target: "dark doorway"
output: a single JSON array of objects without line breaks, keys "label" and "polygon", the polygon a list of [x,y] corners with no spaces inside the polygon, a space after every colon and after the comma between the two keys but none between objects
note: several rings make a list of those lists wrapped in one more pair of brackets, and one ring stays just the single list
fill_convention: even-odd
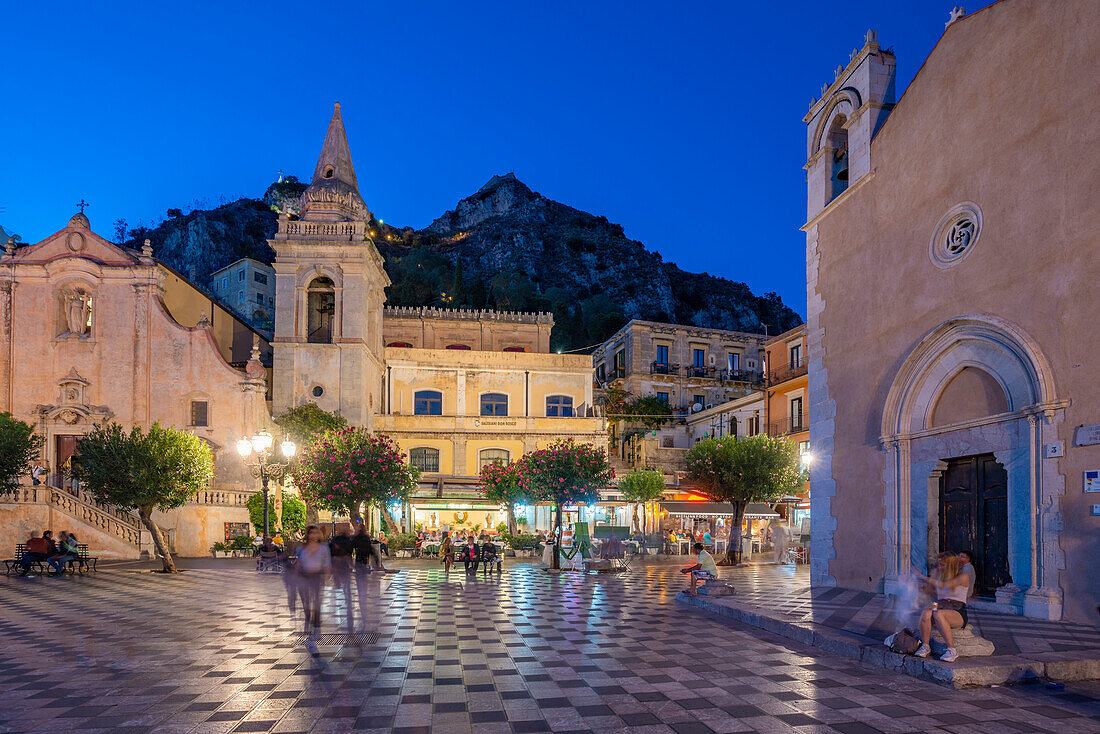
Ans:
[{"label": "dark doorway", "polygon": [[973,561],[977,575],[975,594],[983,596],[993,596],[995,589],[1011,582],[1008,565],[1007,510],[1007,474],[1003,466],[991,454],[948,460],[948,467],[942,475],[940,489],[940,551],[960,552],[968,549],[974,554]]},{"label": "dark doorway", "polygon": [[57,479],[55,485],[59,488],[71,488],[69,473],[71,469],[70,461],[75,456],[77,443],[81,436],[77,435],[55,435],[55,461],[54,469]]}]

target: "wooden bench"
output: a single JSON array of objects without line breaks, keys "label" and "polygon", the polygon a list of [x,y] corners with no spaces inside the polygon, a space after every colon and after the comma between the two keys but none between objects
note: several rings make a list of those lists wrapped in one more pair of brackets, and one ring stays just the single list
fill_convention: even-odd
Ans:
[{"label": "wooden bench", "polygon": [[[68,561],[66,565],[68,570],[75,573],[84,573],[90,571],[97,571],[98,557],[89,555],[88,546],[84,544],[78,544],[78,549],[74,559]],[[26,551],[26,544],[17,544],[15,558],[11,559],[4,559],[5,567],[5,575],[10,575],[14,572],[22,571],[22,559]],[[52,569],[46,560],[37,560],[30,563],[30,569],[40,575],[47,575]]]}]

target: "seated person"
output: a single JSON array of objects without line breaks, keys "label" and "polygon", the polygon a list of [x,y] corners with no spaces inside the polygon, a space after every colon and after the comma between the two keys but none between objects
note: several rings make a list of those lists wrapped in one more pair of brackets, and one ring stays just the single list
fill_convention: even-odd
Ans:
[{"label": "seated person", "polygon": [[494,544],[490,542],[486,542],[481,547],[481,561],[484,565],[484,571],[487,575],[492,569],[492,565],[497,564],[498,571],[502,568],[501,559]]},{"label": "seated person", "polygon": [[50,575],[60,575],[64,570],[64,565],[76,559],[79,553],[79,542],[74,534],[62,531],[60,537],[57,553],[48,559],[47,561],[54,570]]},{"label": "seated person", "polygon": [[696,564],[681,569],[681,573],[691,573],[691,583],[688,592],[691,596],[696,596],[698,583],[700,579],[705,581],[718,579],[718,573],[716,564],[712,556],[705,549],[702,543],[694,543],[692,550],[698,555]]},{"label": "seated person", "polygon": [[39,538],[36,532],[27,540],[25,550],[20,562],[22,567],[21,576],[28,576],[31,565],[36,562],[45,560],[57,554],[57,549],[52,537],[52,531],[46,530]]},{"label": "seated person", "polygon": [[967,607],[966,603],[971,581],[967,573],[962,572],[963,563],[959,556],[951,553],[945,553],[940,556],[937,572],[934,577],[918,576],[933,592],[933,608],[925,609],[920,617],[920,646],[914,654],[918,657],[927,657],[930,653],[931,632],[934,625],[940,631],[947,648],[940,658],[944,662],[954,662],[958,657],[953,638],[952,630],[965,627],[968,621]]}]

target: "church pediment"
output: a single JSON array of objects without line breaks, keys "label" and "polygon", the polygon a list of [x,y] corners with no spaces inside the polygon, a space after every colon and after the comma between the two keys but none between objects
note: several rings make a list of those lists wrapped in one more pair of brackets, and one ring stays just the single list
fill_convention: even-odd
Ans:
[{"label": "church pediment", "polygon": [[43,263],[66,257],[84,258],[105,265],[125,266],[138,264],[139,260],[133,253],[99,236],[86,227],[87,219],[80,215],[76,215],[70,221],[69,226],[49,236],[40,242],[17,250],[12,254],[12,260],[17,263]]}]

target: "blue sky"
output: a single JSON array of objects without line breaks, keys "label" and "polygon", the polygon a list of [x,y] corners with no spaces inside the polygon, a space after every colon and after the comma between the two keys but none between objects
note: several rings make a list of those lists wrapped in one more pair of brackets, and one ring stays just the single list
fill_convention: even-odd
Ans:
[{"label": "blue sky", "polygon": [[0,117],[0,224],[33,243],[63,226],[83,196],[94,228],[110,238],[112,221],[156,223],[167,208],[261,194],[280,170],[309,178],[334,101],[341,102],[361,190],[374,214],[395,225],[422,227],[494,175],[512,170],[535,191],[624,225],[625,232],[688,270],[702,270],[746,282],[758,293],[774,290],[804,316],[804,125],[807,104],[872,26],[897,55],[899,95],[940,37],[951,2],[585,2],[529,3],[328,2],[324,3],[27,3],[5,8],[5,112]]}]

